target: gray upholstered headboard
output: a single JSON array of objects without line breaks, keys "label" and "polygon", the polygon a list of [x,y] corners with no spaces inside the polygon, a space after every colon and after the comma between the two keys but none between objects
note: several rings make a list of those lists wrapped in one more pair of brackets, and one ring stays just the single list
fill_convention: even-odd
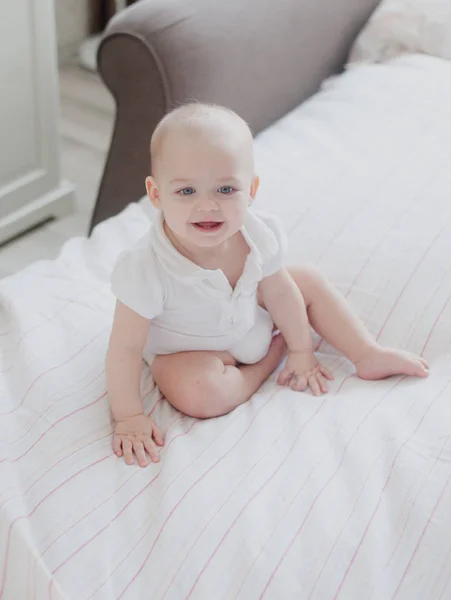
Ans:
[{"label": "gray upholstered headboard", "polygon": [[322,80],[342,67],[352,42],[380,0],[229,0],[222,2],[207,0],[141,0],[120,14],[110,23],[98,53],[98,71],[115,98],[117,110],[113,135],[92,220],[92,226],[117,213],[130,202],[138,200],[145,192],[144,180],[149,171],[149,141],[157,122],[173,105],[194,100],[218,103],[232,108],[248,121],[255,134],[291,110],[316,91]]}]

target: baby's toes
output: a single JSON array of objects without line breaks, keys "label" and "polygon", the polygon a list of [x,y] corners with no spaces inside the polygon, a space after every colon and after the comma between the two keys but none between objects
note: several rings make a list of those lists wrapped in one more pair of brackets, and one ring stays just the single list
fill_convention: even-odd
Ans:
[{"label": "baby's toes", "polygon": [[421,377],[428,377],[429,375],[429,367],[427,361],[419,357],[418,362],[418,375]]},{"label": "baby's toes", "polygon": [[408,367],[406,369],[406,374],[415,376],[420,377],[427,377],[429,374],[429,370],[420,357],[413,356],[409,361]]},{"label": "baby's toes", "polygon": [[428,370],[429,370],[429,365],[427,360],[422,357],[419,357],[419,359],[423,366]]}]

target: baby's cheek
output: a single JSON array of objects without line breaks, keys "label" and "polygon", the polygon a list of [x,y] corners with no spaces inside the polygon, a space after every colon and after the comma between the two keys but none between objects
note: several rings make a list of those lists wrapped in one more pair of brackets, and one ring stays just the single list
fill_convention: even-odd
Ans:
[{"label": "baby's cheek", "polygon": [[165,208],[167,209],[163,211],[166,220],[169,226],[172,230],[176,231],[186,224],[189,219],[189,212],[186,207],[179,203],[175,203],[172,205]]},{"label": "baby's cheek", "polygon": [[235,202],[230,202],[227,206],[228,210],[228,214],[229,220],[233,221],[242,225],[249,207],[249,203],[247,199],[241,198]]}]

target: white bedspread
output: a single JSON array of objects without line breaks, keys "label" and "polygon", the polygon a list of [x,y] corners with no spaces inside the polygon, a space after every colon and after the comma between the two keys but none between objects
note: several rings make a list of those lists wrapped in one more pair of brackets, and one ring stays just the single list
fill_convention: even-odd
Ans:
[{"label": "white bedspread", "polygon": [[424,353],[432,365],[429,381],[397,378],[375,383],[356,380],[352,366],[325,344],[320,345],[321,359],[334,370],[336,380],[324,398],[283,390],[269,380],[251,401],[227,416],[203,422],[181,416],[153,393],[144,402],[168,437],[160,464],[143,469],[126,466],[110,449],[111,427],[104,378],[104,360],[114,304],[106,280],[119,252],[147,230],[145,211],[138,204],[97,228],[91,240],[70,240],[56,262],[41,262],[0,283],[0,593],[2,600],[50,599],[255,600],[259,599],[336,600],[447,600],[451,594],[451,63],[414,55],[396,60],[393,64],[364,67],[328,83],[322,93],[258,137],[256,151],[262,183],[257,206],[279,214],[290,235],[291,261],[315,261],[343,292],[381,342]]}]

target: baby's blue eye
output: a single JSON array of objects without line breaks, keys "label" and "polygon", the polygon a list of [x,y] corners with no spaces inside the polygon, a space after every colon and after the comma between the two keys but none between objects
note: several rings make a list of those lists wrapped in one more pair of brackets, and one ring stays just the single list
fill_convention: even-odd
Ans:
[{"label": "baby's blue eye", "polygon": [[188,187],[181,190],[180,191],[181,194],[186,196],[194,194],[195,191],[194,188],[190,187]]},{"label": "baby's blue eye", "polygon": [[222,194],[228,195],[232,193],[235,190],[230,186],[223,186],[219,188],[219,192]]}]

